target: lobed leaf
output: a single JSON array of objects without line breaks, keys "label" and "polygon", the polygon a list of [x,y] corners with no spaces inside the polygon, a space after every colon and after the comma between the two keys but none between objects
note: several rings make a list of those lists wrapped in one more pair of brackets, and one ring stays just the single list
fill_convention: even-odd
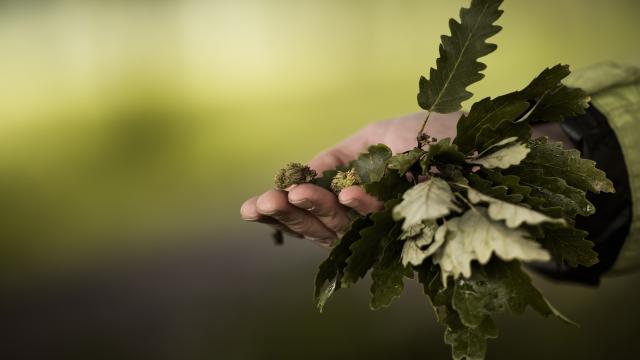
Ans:
[{"label": "lobed leaf", "polygon": [[507,227],[514,229],[520,226],[524,223],[531,225],[536,225],[542,223],[554,223],[562,225],[566,225],[565,220],[560,218],[552,218],[530,209],[503,201],[486,195],[472,188],[467,188],[467,194],[468,198],[472,203],[476,204],[484,202],[489,204],[488,211],[489,216],[495,220],[504,220]]},{"label": "lobed leaf", "polygon": [[543,237],[538,240],[551,254],[554,259],[559,263],[564,263],[571,267],[576,267],[580,265],[588,267],[594,265],[599,262],[598,257],[598,253],[593,250],[594,243],[586,238],[588,232],[572,227],[558,227],[546,226],[542,228],[544,233]]},{"label": "lobed leaf", "polygon": [[520,99],[518,93],[515,92],[495,99],[487,98],[483,99],[477,102],[472,105],[468,115],[463,115],[457,123],[457,134],[454,142],[460,149],[463,153],[470,153],[474,150],[481,152],[504,139],[515,137],[521,141],[527,141],[530,137],[530,126],[526,123],[515,124],[515,120],[525,113],[530,104],[524,99]]},{"label": "lobed leaf", "polygon": [[351,254],[350,246],[355,242],[360,239],[360,231],[372,225],[371,219],[364,217],[357,217],[351,224],[348,231],[342,237],[332,249],[327,259],[320,264],[319,270],[315,280],[315,286],[314,301],[319,312],[322,312],[326,303],[333,293],[341,288],[341,281],[346,265],[346,261]]},{"label": "lobed leaf", "polygon": [[428,221],[421,231],[421,232],[414,236],[408,238],[404,243],[401,254],[402,265],[406,266],[409,264],[416,266],[421,265],[426,258],[434,253],[441,246],[444,241],[444,234],[440,234],[437,232],[438,226],[435,221]]},{"label": "lobed leaf", "polygon": [[508,305],[510,310],[517,314],[521,314],[525,311],[527,306],[529,306],[541,315],[545,317],[553,316],[566,323],[577,326],[578,325],[569,319],[552,306],[546,298],[532,285],[530,277],[523,271],[519,261],[513,261],[507,262],[501,261],[495,261],[485,268],[489,278],[503,285],[507,293]]},{"label": "lobed leaf", "polygon": [[503,0],[472,0],[470,7],[461,9],[460,14],[460,23],[452,18],[449,23],[451,35],[441,37],[441,44],[439,50],[440,55],[436,62],[436,68],[430,68],[429,79],[421,77],[419,87],[418,102],[423,109],[433,112],[446,113],[454,112],[461,109],[461,103],[473,95],[465,89],[470,85],[480,80],[485,76],[481,72],[487,66],[477,61],[478,58],[485,56],[492,52],[498,47],[494,44],[486,43],[486,40],[500,31],[501,27],[494,25],[503,12],[498,9]]},{"label": "lobed leaf", "polygon": [[479,158],[467,160],[468,163],[480,165],[486,168],[492,169],[493,168],[500,168],[505,169],[513,165],[517,165],[526,157],[530,150],[525,144],[517,143],[506,146],[496,151],[483,156]]},{"label": "lobed leaf", "polygon": [[531,123],[540,122],[562,121],[564,118],[583,114],[588,106],[589,95],[581,89],[568,87],[562,84],[561,80],[567,77],[570,73],[569,66],[560,64],[551,68],[547,68],[522,91],[523,96],[530,100],[535,100],[535,104],[527,115],[525,119]]},{"label": "lobed leaf", "polygon": [[472,105],[469,114],[461,117],[457,125],[457,136],[454,142],[458,145],[463,152],[470,153],[474,150],[481,152],[504,138],[515,137],[521,141],[528,140],[531,135],[530,122],[543,121],[560,121],[566,117],[583,113],[588,101],[588,97],[582,90],[569,88],[561,84],[561,80],[570,74],[568,65],[557,65],[542,71],[524,90],[514,92],[492,99],[486,98]]},{"label": "lobed leaf", "polygon": [[424,182],[417,184],[405,192],[402,197],[402,202],[393,209],[393,219],[400,220],[404,218],[404,222],[402,226],[403,230],[407,230],[410,227],[428,220],[434,220],[449,214],[452,211],[460,211],[460,208],[453,202],[454,196],[449,185],[444,180],[434,177]]},{"label": "lobed leaf", "polygon": [[445,333],[445,343],[451,346],[453,359],[484,359],[486,352],[486,340],[497,337],[497,330],[490,316],[483,316],[478,326],[472,327],[467,326],[462,322],[458,313],[452,306],[453,298],[453,287],[445,287],[441,281],[439,272],[436,266],[427,266],[423,264],[418,270],[418,277],[419,281],[423,286],[425,294],[429,297],[434,308],[439,323],[443,324],[446,328]]},{"label": "lobed leaf", "polygon": [[387,202],[383,210],[369,216],[372,222],[372,225],[360,231],[359,238],[349,246],[350,255],[346,260],[346,264],[341,281],[343,287],[347,287],[364,277],[369,270],[378,260],[381,255],[381,244],[384,244],[390,237],[390,233],[394,226],[395,222],[391,215],[391,210],[399,202],[398,198]]},{"label": "lobed leaf", "polygon": [[565,322],[574,324],[552,306],[532,284],[527,274],[523,272],[520,263],[516,261],[508,262],[493,260],[482,268],[476,267],[471,278],[454,282],[452,306],[457,312],[463,325],[473,328],[479,326],[486,317],[508,310],[516,314],[523,314],[528,305],[545,317],[554,316]]},{"label": "lobed leaf", "polygon": [[522,229],[511,229],[502,223],[490,219],[486,209],[481,207],[473,207],[461,216],[450,219],[440,227],[445,227],[446,231],[445,243],[434,256],[433,261],[440,266],[443,284],[450,275],[456,280],[461,275],[466,278],[471,277],[471,262],[476,260],[481,264],[487,264],[493,253],[503,260],[545,261],[550,259],[549,253],[536,242],[530,239],[528,233]]},{"label": "lobed leaf", "polygon": [[383,254],[372,270],[372,282],[370,290],[372,296],[370,303],[370,307],[374,310],[389,306],[392,300],[400,295],[404,288],[403,277],[412,277],[413,271],[402,264],[400,259],[403,246],[402,242],[397,240],[399,230],[399,226],[396,226],[389,236],[384,247]]},{"label": "lobed leaf", "polygon": [[415,148],[410,150],[403,153],[392,156],[389,160],[388,164],[388,168],[397,170],[399,174],[403,175],[416,163],[417,163],[422,155],[425,154],[425,151],[419,148]]},{"label": "lobed leaf", "polygon": [[491,181],[486,179],[475,173],[469,173],[465,175],[467,180],[468,179],[470,186],[486,195],[505,201],[512,203],[517,203],[521,202],[524,198],[523,194],[518,193],[510,194],[510,188],[506,186],[501,184],[495,185],[495,183]]},{"label": "lobed leaf", "polygon": [[447,328],[445,332],[445,343],[451,345],[452,349],[452,358],[455,360],[467,359],[468,360],[483,360],[485,357],[487,345],[486,346],[487,339],[498,337],[498,332],[494,322],[490,317],[485,317],[480,325],[476,328],[472,328],[464,326],[452,327]]},{"label": "lobed leaf", "polygon": [[359,156],[352,164],[363,183],[367,184],[379,181],[383,178],[388,162],[392,155],[391,149],[383,144],[379,144],[377,145],[373,145],[368,148],[368,152],[359,155]]},{"label": "lobed leaf", "polygon": [[575,217],[577,213],[586,217],[595,213],[595,206],[587,199],[585,191],[578,189],[567,184],[564,179],[556,177],[544,177],[542,169],[532,169],[520,166],[509,169],[509,172],[520,176],[520,182],[531,187],[531,195],[544,201],[537,207],[541,211],[547,213],[553,212],[557,214],[559,209],[563,215],[570,217]]},{"label": "lobed leaf", "polygon": [[529,141],[529,146],[531,150],[527,157],[523,160],[522,165],[534,169],[541,169],[544,176],[564,179],[569,185],[584,191],[590,191],[595,193],[604,192],[614,192],[613,183],[607,178],[605,173],[595,167],[595,161],[580,158],[580,151],[574,149],[564,150],[561,142],[553,143],[548,143],[547,138],[544,137]]},{"label": "lobed leaf", "polygon": [[381,201],[387,201],[396,198],[407,190],[412,185],[396,170],[390,170],[388,169],[379,181],[364,184],[364,188],[366,192]]},{"label": "lobed leaf", "polygon": [[464,158],[464,154],[459,150],[457,145],[451,143],[451,139],[445,138],[440,140],[436,143],[430,145],[427,154],[430,164],[464,164],[465,160]]}]

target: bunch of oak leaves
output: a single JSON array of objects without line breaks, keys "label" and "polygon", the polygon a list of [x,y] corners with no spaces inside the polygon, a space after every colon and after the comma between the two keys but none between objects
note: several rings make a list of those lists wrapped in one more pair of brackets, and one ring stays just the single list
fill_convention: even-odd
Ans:
[{"label": "bunch of oak leaves", "polygon": [[[587,233],[574,227],[576,215],[589,216],[596,210],[585,196],[586,192],[614,192],[612,184],[593,162],[582,158],[577,150],[564,150],[561,143],[549,143],[546,138],[531,139],[531,123],[558,121],[583,113],[590,99],[582,90],[565,86],[561,81],[571,73],[565,64],[543,70],[526,88],[495,98],[485,98],[473,104],[469,112],[458,119],[456,139],[434,139],[420,130],[414,149],[395,155],[383,144],[372,146],[346,167],[325,172],[321,178],[314,178],[315,173],[304,165],[291,164],[276,175],[276,185],[283,189],[294,183],[311,182],[333,191],[358,183],[370,194],[385,202],[383,211],[355,218],[346,234],[334,245],[328,257],[320,266],[316,280],[315,301],[320,312],[334,292],[351,286],[371,271],[371,308],[376,309],[386,306],[403,291],[403,280],[417,277],[436,312],[438,321],[446,327],[444,341],[451,346],[453,359],[481,359],[485,357],[487,339],[498,337],[492,314],[507,310],[519,314],[529,306],[544,316],[553,316],[572,323],[555,309],[532,284],[520,263],[535,261],[553,261],[573,267],[593,265],[599,260]],[[481,79],[486,66],[476,60],[498,47],[485,41],[502,29],[493,23],[501,16],[500,0],[472,0],[470,7],[461,9],[460,22],[450,19],[450,36],[442,36],[436,67],[430,69],[429,78],[420,78],[418,104],[429,112],[448,113],[460,111],[462,102],[473,96],[465,88]]]}]

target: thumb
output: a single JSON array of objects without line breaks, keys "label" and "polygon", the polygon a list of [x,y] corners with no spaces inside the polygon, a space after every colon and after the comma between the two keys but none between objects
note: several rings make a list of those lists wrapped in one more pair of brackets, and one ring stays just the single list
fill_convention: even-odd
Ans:
[{"label": "thumb", "polygon": [[364,215],[382,210],[384,204],[376,198],[366,193],[362,187],[358,186],[352,186],[342,190],[339,194],[339,201],[343,205],[353,209],[362,215]]}]

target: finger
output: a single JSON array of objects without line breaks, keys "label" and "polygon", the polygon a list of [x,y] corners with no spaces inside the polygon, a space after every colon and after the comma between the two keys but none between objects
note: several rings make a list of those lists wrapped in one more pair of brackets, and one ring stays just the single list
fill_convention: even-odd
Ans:
[{"label": "finger", "polygon": [[336,234],[325,226],[321,221],[311,214],[290,204],[285,191],[271,190],[261,195],[256,201],[256,208],[258,213],[263,216],[268,216],[274,218],[294,232],[301,234],[306,238],[313,240],[324,240],[331,241],[336,239]]},{"label": "finger", "polygon": [[259,196],[254,196],[247,200],[243,203],[240,209],[240,214],[242,219],[246,221],[259,221],[263,216],[257,211],[256,202]]},{"label": "finger", "polygon": [[349,223],[348,211],[346,207],[339,203],[338,199],[333,193],[318,186],[310,184],[300,184],[293,188],[288,194],[288,199],[290,203],[302,209],[306,210],[317,217],[324,225],[338,234],[342,233]]},{"label": "finger", "polygon": [[298,238],[304,238],[304,236],[291,230],[286,226],[274,219],[269,218],[271,222],[272,223],[269,223],[261,221],[260,222],[267,224],[272,228],[275,230],[278,230],[283,232],[290,236]]},{"label": "finger", "polygon": [[358,186],[352,186],[342,190],[339,195],[339,202],[342,204],[355,210],[362,215],[363,215],[382,210],[384,204],[376,198],[366,193],[362,187]]}]

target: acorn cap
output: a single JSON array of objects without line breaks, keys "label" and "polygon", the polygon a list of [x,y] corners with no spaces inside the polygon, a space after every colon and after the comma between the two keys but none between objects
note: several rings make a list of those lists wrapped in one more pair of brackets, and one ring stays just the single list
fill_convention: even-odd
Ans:
[{"label": "acorn cap", "polygon": [[353,168],[348,171],[338,171],[332,180],[331,185],[332,190],[337,194],[345,188],[352,186],[361,184],[361,179]]},{"label": "acorn cap", "polygon": [[295,184],[307,183],[312,182],[317,175],[316,171],[312,169],[306,165],[299,163],[289,163],[283,168],[278,171],[274,178],[274,181],[276,188],[283,190]]}]

